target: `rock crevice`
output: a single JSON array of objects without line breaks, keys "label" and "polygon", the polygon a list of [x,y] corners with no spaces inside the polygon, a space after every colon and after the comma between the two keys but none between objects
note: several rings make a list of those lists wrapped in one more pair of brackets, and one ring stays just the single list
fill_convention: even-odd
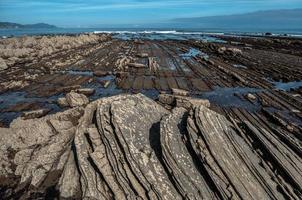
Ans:
[{"label": "rock crevice", "polygon": [[[284,147],[282,155],[277,153],[265,138],[265,130],[259,131],[251,124],[246,123],[249,133],[239,128],[235,122],[209,109],[204,102],[191,100],[187,97],[178,96],[177,99],[190,102],[188,107],[186,103],[176,104],[175,108],[168,110],[163,105],[164,101],[160,104],[140,94],[135,95],[121,95],[100,99],[89,104],[85,107],[76,107],[64,112],[37,119],[26,120],[19,118],[14,121],[9,129],[1,128],[0,151],[1,163],[0,168],[1,186],[0,194],[4,199],[17,198],[33,199],[49,197],[51,189],[56,197],[68,199],[231,199],[299,199],[301,194],[301,158],[291,149]],[[277,160],[283,158],[282,172],[269,170],[271,164],[260,156],[263,147],[273,154],[271,158]],[[254,150],[252,138],[249,134],[261,140],[261,148]],[[284,178],[285,173],[292,182],[287,182]],[[287,161],[284,156],[288,155]]]}]

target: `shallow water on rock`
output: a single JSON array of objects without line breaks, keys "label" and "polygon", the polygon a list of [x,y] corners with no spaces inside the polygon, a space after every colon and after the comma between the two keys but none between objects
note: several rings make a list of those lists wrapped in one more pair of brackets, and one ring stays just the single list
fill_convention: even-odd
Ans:
[{"label": "shallow water on rock", "polygon": [[288,91],[292,89],[297,89],[301,87],[302,87],[302,81],[296,81],[292,82],[285,83],[281,82],[271,82],[273,83],[275,88],[280,90],[287,91]]},{"label": "shallow water on rock", "polygon": [[184,59],[191,59],[193,57],[200,56],[206,59],[210,58],[209,57],[207,54],[195,48],[193,48],[191,47],[188,52],[181,54],[179,55]]},{"label": "shallow water on rock", "polygon": [[168,58],[167,60],[169,69],[175,71],[177,68],[174,62],[171,58]]},{"label": "shallow water on rock", "polygon": [[[109,75],[98,77],[94,76],[93,72],[91,71],[69,70],[64,72],[72,75],[85,76],[94,77],[95,79],[95,81],[94,82],[85,84],[80,87],[84,88],[88,88],[95,89],[95,93],[93,95],[89,96],[90,102],[99,98],[112,96],[114,95],[121,94],[122,92],[122,90],[118,89],[115,83],[115,76],[113,75]],[[107,87],[103,87],[101,84],[102,81],[110,81],[110,83]]]},{"label": "shallow water on rock", "polygon": [[206,42],[214,42],[225,43],[225,41],[209,35],[206,35],[198,33],[184,33],[180,32],[174,33],[162,33],[150,32],[146,33],[142,32],[120,32],[122,33],[117,33],[112,37],[114,38],[124,40],[142,39],[157,40],[191,40],[189,39],[200,40]]},{"label": "shallow water on rock", "polygon": [[14,105],[18,103],[23,102],[28,99],[24,96],[26,96],[26,92],[9,92],[7,93],[1,94],[0,97],[0,109],[6,108],[11,105]]},{"label": "shallow water on rock", "polygon": [[[97,78],[97,82],[95,82],[83,85],[83,88],[90,88],[95,89],[95,93],[91,96],[88,98],[91,100],[95,100],[99,98],[112,96],[123,93],[123,90],[117,88],[116,84],[115,83],[115,78],[117,78],[113,75],[106,75],[108,76],[99,77]],[[103,87],[100,82],[102,82],[103,81],[110,81],[110,83],[107,87]]]},{"label": "shallow water on rock", "polygon": [[35,97],[27,97],[27,93],[25,92],[6,92],[8,93],[1,94],[0,97],[0,109],[6,108],[10,106],[15,105],[19,103],[33,102],[42,103],[51,103],[55,101],[60,97],[63,95],[59,94],[61,95],[56,95],[49,97],[45,98]]},{"label": "shallow water on rock", "polygon": [[278,113],[282,114],[283,117],[285,117],[285,119],[289,122],[293,123],[297,125],[302,126],[302,120],[299,118],[293,116],[292,113],[287,110],[280,110],[276,108],[272,107],[267,108],[265,109],[271,113]]},{"label": "shallow water on rock", "polygon": [[198,97],[202,98],[207,99],[212,103],[213,103],[222,107],[231,107],[244,108],[248,110],[254,111],[259,109],[260,107],[259,103],[257,102],[254,104],[245,99],[241,99],[240,97],[249,93],[255,93],[260,92],[263,90],[261,89],[253,88],[241,87],[225,88],[219,87],[215,87],[214,90],[198,95]]},{"label": "shallow water on rock", "polygon": [[158,98],[159,95],[159,91],[155,89],[151,89],[147,90],[142,90],[139,92],[150,98],[154,100]]},{"label": "shallow water on rock", "polygon": [[55,113],[61,110],[62,110],[56,103],[58,98],[62,97],[64,95],[62,94],[56,95],[49,97],[45,98],[35,97],[27,97],[27,93],[25,92],[6,92],[8,93],[1,94],[0,97],[0,121],[5,124],[4,125],[8,126],[13,120],[21,116],[21,115],[23,111],[19,112],[11,111],[4,111],[4,110],[9,108],[18,104],[27,103],[32,103],[37,104],[41,106],[41,108],[50,109],[49,115],[50,114]]},{"label": "shallow water on rock", "polygon": [[21,112],[6,112],[4,113],[0,113],[0,119],[1,123],[2,123],[6,126],[8,127],[11,122],[15,119],[21,116]]},{"label": "shallow water on rock", "polygon": [[200,53],[202,52],[197,49],[191,47],[188,52],[181,54],[179,55],[184,58],[193,57],[198,56],[196,55],[202,54]]},{"label": "shallow water on rock", "polygon": [[87,76],[93,76],[93,72],[92,71],[88,71],[87,69],[87,71],[73,70],[68,70],[66,71],[62,71],[62,73],[64,73],[72,75]]}]

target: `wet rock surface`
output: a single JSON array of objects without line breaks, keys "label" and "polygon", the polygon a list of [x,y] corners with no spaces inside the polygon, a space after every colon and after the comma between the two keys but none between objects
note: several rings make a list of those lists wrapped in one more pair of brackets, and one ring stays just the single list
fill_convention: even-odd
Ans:
[{"label": "wet rock surface", "polygon": [[200,104],[194,104],[189,108],[178,106],[169,109],[142,94],[132,95],[125,94],[101,99],[90,103],[84,107],[77,107],[63,112],[37,119],[30,119],[26,120],[19,118],[12,123],[10,128],[1,128],[0,151],[1,163],[0,167],[1,187],[0,194],[3,199],[65,198],[70,199],[207,199],[300,199],[301,193],[302,164],[299,149],[294,147],[298,143],[281,140],[277,132],[273,132],[252,120],[241,122],[230,116],[226,117]]},{"label": "wet rock surface", "polygon": [[[257,112],[263,115],[262,108],[276,109],[284,120],[302,124],[301,115],[291,111],[301,110],[301,90],[301,53],[300,39],[261,37],[256,38],[248,37],[236,37],[216,36],[216,40],[178,40],[148,39],[122,40],[113,38],[107,34],[79,34],[81,35],[42,36],[0,39],[0,56],[8,67],[0,72],[0,122],[8,127],[11,121],[22,114],[21,112],[37,109],[51,109],[51,113],[64,110],[70,105],[57,105],[58,100],[72,91],[86,95],[89,101],[122,93],[143,93],[154,99],[161,93],[171,94],[173,89],[187,90],[189,96],[199,97],[210,101],[211,107],[222,114],[230,112],[234,108],[245,109],[250,112]],[[32,103],[33,109],[25,105],[20,111],[12,107]],[[39,53],[48,49],[52,49],[47,53]],[[9,98],[14,100],[8,102]],[[22,92],[22,96],[17,95]],[[185,102],[177,101],[182,104]]]},{"label": "wet rock surface", "polygon": [[[143,199],[263,199],[301,199],[301,136],[302,128],[301,51],[301,39],[293,38],[216,36],[217,40],[206,41],[202,40],[129,39],[125,40],[115,39],[105,34],[86,34],[73,36],[41,36],[0,39],[0,57],[5,61],[7,68],[0,71],[0,127],[11,127],[0,129],[1,157],[0,197],[6,199],[38,199],[59,197],[69,199],[133,199],[139,197]],[[141,93],[150,98],[140,95],[129,95]]]}]

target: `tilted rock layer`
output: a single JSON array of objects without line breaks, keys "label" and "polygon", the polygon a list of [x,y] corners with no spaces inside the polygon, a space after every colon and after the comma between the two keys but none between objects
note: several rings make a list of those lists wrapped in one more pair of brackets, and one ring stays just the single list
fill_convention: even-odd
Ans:
[{"label": "tilted rock layer", "polygon": [[60,51],[65,51],[86,45],[91,44],[97,44],[104,41],[109,40],[110,36],[106,34],[79,34],[81,35],[71,36],[64,35],[58,36],[27,36],[16,38],[9,38],[0,40],[0,71],[6,69],[10,66],[13,66],[16,62],[24,60],[31,60],[35,58],[40,58],[56,53]]},{"label": "tilted rock layer", "polygon": [[[0,158],[0,196],[5,199],[17,198],[30,199],[42,199],[48,197],[57,197],[69,199],[299,199],[301,194],[301,156],[287,149],[282,149],[284,155],[288,154],[289,163],[281,170],[271,171],[269,165],[274,163],[266,163],[258,156],[257,147],[252,148],[253,144],[247,143],[244,135],[240,132],[223,116],[202,105],[197,104],[190,108],[177,107],[172,110],[168,110],[154,101],[142,95],[122,95],[101,99],[91,103],[84,107],[76,107],[64,112],[38,119],[23,120],[19,118],[12,123],[10,129],[0,129]],[[282,158],[279,152],[275,151],[275,158]],[[253,126],[247,123],[248,128],[252,131]]]}]

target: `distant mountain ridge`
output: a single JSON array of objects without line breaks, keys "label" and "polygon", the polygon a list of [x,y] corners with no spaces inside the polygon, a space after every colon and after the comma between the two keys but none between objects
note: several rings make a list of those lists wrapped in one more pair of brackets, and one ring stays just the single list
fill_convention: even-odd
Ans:
[{"label": "distant mountain ridge", "polygon": [[23,24],[14,23],[8,22],[0,22],[0,29],[8,29],[17,28],[15,29],[22,28],[57,28],[56,26],[47,24],[45,23],[28,24],[23,25]]},{"label": "distant mountain ridge", "polygon": [[221,16],[198,17],[190,18],[181,18],[173,19],[172,22],[178,24],[185,26],[191,26],[195,27],[197,26],[203,28],[214,28],[212,27],[219,28],[260,28],[267,29],[271,28],[275,29],[280,28],[289,28],[287,29],[302,28],[302,9],[285,9],[283,10],[274,10],[260,11],[242,14],[227,15]]}]

